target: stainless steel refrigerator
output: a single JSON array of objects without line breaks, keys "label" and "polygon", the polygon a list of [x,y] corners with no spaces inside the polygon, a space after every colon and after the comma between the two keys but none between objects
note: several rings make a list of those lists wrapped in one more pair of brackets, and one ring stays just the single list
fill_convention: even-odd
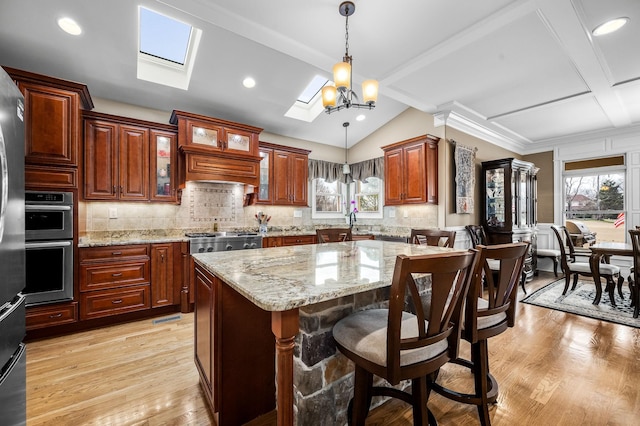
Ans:
[{"label": "stainless steel refrigerator", "polygon": [[0,304],[0,424],[5,425],[26,425],[26,348],[23,342],[25,334],[25,299],[21,292],[25,286],[24,187],[24,100],[16,85],[0,66]]}]

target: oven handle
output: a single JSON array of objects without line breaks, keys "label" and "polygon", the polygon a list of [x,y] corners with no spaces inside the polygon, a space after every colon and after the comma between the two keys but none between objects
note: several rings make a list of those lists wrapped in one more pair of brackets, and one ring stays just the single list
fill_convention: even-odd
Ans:
[{"label": "oven handle", "polygon": [[67,211],[71,210],[71,206],[66,205],[62,206],[58,205],[32,205],[29,204],[25,205],[25,210],[30,211],[28,210],[35,211],[40,211],[44,210],[49,211]]},{"label": "oven handle", "polygon": [[25,248],[28,249],[38,248],[59,247],[63,247],[70,246],[72,245],[72,241],[51,241],[49,242],[41,242],[25,243]]}]

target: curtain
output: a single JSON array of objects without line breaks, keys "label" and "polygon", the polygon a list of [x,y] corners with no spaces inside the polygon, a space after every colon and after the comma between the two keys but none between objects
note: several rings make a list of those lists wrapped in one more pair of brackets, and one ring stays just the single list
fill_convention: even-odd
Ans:
[{"label": "curtain", "polygon": [[475,161],[477,148],[468,147],[456,143],[452,139],[451,142],[454,147],[455,174],[456,192],[456,213],[461,214],[470,214],[474,212]]},{"label": "curtain", "polygon": [[309,180],[321,178],[329,182],[339,181],[348,184],[356,180],[364,181],[370,177],[377,177],[384,180],[384,157],[377,158],[356,163],[350,165],[351,173],[347,175],[343,174],[343,164],[311,159],[308,162],[309,176]]}]

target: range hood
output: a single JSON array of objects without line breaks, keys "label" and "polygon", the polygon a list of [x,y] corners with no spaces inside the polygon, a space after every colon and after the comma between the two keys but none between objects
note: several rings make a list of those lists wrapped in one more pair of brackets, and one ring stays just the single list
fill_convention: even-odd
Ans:
[{"label": "range hood", "polygon": [[181,111],[174,110],[169,121],[178,125],[178,146],[179,150],[178,169],[178,175],[182,184],[187,181],[199,181],[239,183],[255,186],[259,185],[260,162],[261,158],[259,154],[259,135],[263,129],[243,124]]}]

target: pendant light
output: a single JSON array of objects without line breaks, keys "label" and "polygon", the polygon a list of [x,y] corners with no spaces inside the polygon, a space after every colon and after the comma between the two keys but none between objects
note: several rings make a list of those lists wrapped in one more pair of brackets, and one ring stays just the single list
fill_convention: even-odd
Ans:
[{"label": "pendant light", "polygon": [[328,85],[322,88],[322,96],[323,106],[327,114],[346,108],[354,108],[373,109],[377,100],[379,84],[377,80],[365,80],[362,84],[363,104],[359,103],[358,97],[352,89],[352,56],[349,55],[349,42],[348,19],[355,11],[355,4],[351,1],[345,1],[340,4],[339,13],[345,17],[345,54],[342,62],[337,63],[333,68],[333,77],[335,85]]},{"label": "pendant light", "polygon": [[347,161],[348,159],[347,155],[348,151],[347,144],[347,131],[348,127],[350,124],[349,122],[345,122],[344,121],[343,126],[345,129],[345,162],[343,166],[343,174],[350,174],[350,167]]}]

